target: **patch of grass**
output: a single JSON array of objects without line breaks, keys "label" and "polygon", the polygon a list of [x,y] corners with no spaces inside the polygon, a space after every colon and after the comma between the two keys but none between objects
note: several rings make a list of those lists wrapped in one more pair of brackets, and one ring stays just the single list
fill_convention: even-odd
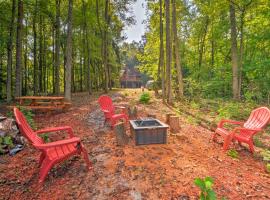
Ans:
[{"label": "patch of grass", "polygon": [[237,151],[234,149],[230,149],[227,153],[227,155],[235,159],[239,159],[239,155]]},{"label": "patch of grass", "polygon": [[149,93],[147,92],[143,92],[145,93],[142,93],[139,99],[140,102],[144,104],[148,104],[150,100],[150,98],[151,98]]},{"label": "patch of grass", "polygon": [[259,154],[263,157],[263,161],[270,162],[270,150],[264,149],[266,150],[264,150]]},{"label": "patch of grass", "polygon": [[194,109],[200,109],[200,105],[197,103],[193,101],[191,101],[190,104],[191,108]]},{"label": "patch of grass", "polygon": [[199,195],[200,200],[215,200],[217,199],[216,194],[213,189],[212,187],[214,183],[213,179],[211,177],[207,177],[203,179],[199,178],[197,178],[194,180],[194,184],[200,188],[201,192],[200,193],[200,197]]},{"label": "patch of grass", "polygon": [[196,119],[191,116],[187,116],[187,118],[186,118],[188,122],[189,123],[195,125],[197,125],[197,123]]},{"label": "patch of grass", "polygon": [[265,146],[259,138],[255,136],[253,142],[254,140],[254,144],[255,146],[263,148]]},{"label": "patch of grass", "polygon": [[270,163],[267,163],[266,166],[266,170],[269,174],[270,172]]},{"label": "patch of grass", "polygon": [[45,134],[41,134],[39,135],[43,140],[45,143],[49,143],[50,141],[49,134],[47,133]]}]

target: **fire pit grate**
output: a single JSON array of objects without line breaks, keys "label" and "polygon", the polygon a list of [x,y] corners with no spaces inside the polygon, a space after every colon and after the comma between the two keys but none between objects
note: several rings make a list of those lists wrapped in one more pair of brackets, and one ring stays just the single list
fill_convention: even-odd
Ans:
[{"label": "fire pit grate", "polygon": [[134,120],[130,120],[130,128],[131,132],[135,139],[135,143],[136,145],[155,144],[166,144],[167,142],[167,133],[168,125],[165,124],[156,119],[150,118],[145,118],[147,119]]}]

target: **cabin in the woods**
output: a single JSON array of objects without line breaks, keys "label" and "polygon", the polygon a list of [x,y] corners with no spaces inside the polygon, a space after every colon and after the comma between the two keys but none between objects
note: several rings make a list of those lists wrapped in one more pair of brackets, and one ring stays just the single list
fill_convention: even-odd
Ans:
[{"label": "cabin in the woods", "polygon": [[130,68],[126,67],[125,69],[121,71],[120,82],[121,88],[138,88],[142,86],[141,73],[137,70],[139,69],[134,68]]}]

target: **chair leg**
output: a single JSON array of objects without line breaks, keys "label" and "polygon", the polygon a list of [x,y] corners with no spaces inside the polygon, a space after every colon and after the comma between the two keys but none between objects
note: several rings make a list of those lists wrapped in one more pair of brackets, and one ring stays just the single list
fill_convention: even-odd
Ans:
[{"label": "chair leg", "polygon": [[46,162],[47,161],[43,162],[42,167],[41,165],[39,180],[39,184],[42,184],[43,183],[45,179],[48,174],[48,173],[52,167],[53,166],[53,162],[52,161]]},{"label": "chair leg", "polygon": [[106,123],[108,120],[106,117],[104,120],[104,122],[103,126],[105,127]]},{"label": "chair leg", "polygon": [[116,122],[116,120],[112,118],[110,122],[111,122],[111,128],[113,128]]},{"label": "chair leg", "polygon": [[253,143],[254,142],[250,141],[248,143],[251,153],[253,154],[255,150],[254,147]]},{"label": "chair leg", "polygon": [[42,152],[39,159],[39,166],[41,166],[43,161],[45,158],[45,154]]},{"label": "chair leg", "polygon": [[215,132],[212,136],[212,141],[216,141],[216,139],[217,133]]},{"label": "chair leg", "polygon": [[81,150],[83,155],[83,157],[88,167],[88,170],[90,170],[94,167],[92,167],[92,163],[90,162],[88,154],[85,148],[83,147],[85,146],[81,146]]},{"label": "chair leg", "polygon": [[224,139],[223,149],[225,152],[228,148],[231,142],[231,137],[230,136],[226,136]]},{"label": "chair leg", "polygon": [[128,123],[128,118],[129,117],[125,116],[125,121],[127,125]]}]

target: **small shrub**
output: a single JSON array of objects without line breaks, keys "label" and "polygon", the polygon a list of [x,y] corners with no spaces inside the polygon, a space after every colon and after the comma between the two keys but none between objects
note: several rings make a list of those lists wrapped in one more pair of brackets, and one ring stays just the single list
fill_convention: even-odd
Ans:
[{"label": "small shrub", "polygon": [[216,194],[212,188],[212,186],[214,182],[212,178],[210,177],[206,177],[205,179],[197,178],[194,180],[194,184],[199,187],[201,191],[200,194],[200,200],[216,200],[217,198],[216,199]]},{"label": "small shrub", "polygon": [[227,153],[227,155],[235,159],[238,159],[239,157],[239,155],[237,151],[233,149],[230,149]]},{"label": "small shrub", "polygon": [[150,94],[146,92],[144,92],[140,97],[139,101],[142,103],[146,104],[149,103],[150,99]]}]

